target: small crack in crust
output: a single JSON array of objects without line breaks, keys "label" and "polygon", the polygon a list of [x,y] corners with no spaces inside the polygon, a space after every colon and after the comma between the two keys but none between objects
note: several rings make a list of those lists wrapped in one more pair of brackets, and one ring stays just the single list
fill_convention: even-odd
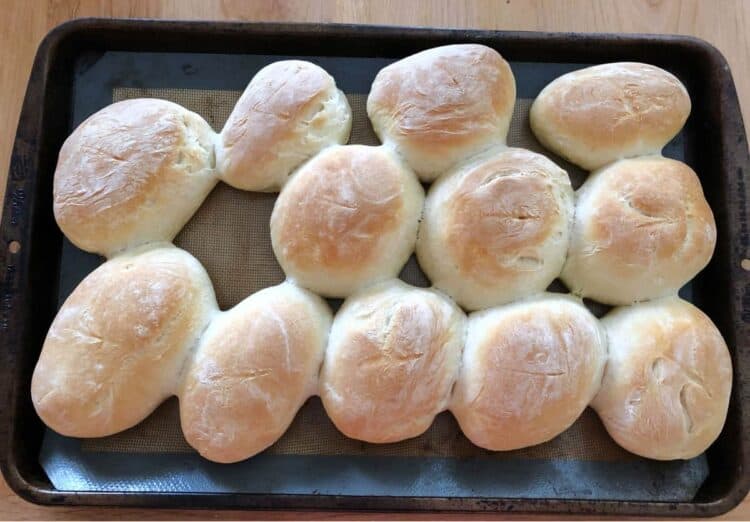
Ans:
[{"label": "small crack in crust", "polygon": [[700,455],[718,436],[725,421],[732,384],[732,364],[727,347],[719,332],[707,316],[691,304],[676,297],[667,298],[615,309],[602,319],[610,340],[610,356],[601,390],[592,405],[602,419],[607,430],[616,442],[635,454],[659,460],[688,459]]}]

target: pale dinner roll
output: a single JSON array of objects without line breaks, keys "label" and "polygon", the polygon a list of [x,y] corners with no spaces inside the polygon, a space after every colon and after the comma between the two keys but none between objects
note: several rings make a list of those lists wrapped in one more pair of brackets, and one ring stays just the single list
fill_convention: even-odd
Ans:
[{"label": "pale dinner roll", "polygon": [[697,175],[685,163],[657,156],[620,161],[592,175],[577,192],[576,216],[567,260],[561,277],[572,292],[608,304],[627,304],[675,293],[705,267],[712,255],[716,240],[716,228],[712,212],[705,198]]},{"label": "pale dinner roll", "polygon": [[597,319],[577,299],[561,294],[546,294],[538,298],[474,313],[469,317],[467,338],[463,354],[463,362],[451,406],[463,432],[475,445],[491,450],[510,450],[538,444],[550,440],[572,425],[598,391],[607,357],[606,336]]},{"label": "pale dinner roll", "polygon": [[691,103],[687,90],[675,76],[657,67],[648,64],[623,62],[593,66],[566,74],[553,81],[542,90],[532,105],[530,112],[531,128],[538,139],[547,148],[587,170],[593,170],[618,159],[657,153],[678,133],[685,123],[691,109]]},{"label": "pale dinner roll", "polygon": [[457,377],[465,331],[465,316],[455,304],[434,290],[414,288],[396,279],[372,287],[347,299],[335,317],[321,375],[320,394],[327,414],[340,431],[351,438],[377,443],[394,442],[418,436],[430,426],[436,414],[447,408],[453,383]]},{"label": "pale dinner roll", "polygon": [[669,297],[656,301],[615,309],[603,318],[602,322],[608,334],[610,354],[601,390],[592,403],[609,433],[618,444],[635,454],[654,459],[665,460],[693,458],[707,449],[720,434],[726,418],[732,383],[732,365],[728,349],[720,333],[708,317],[696,307],[676,297]]},{"label": "pale dinner roll", "polygon": [[202,203],[217,181],[214,171],[214,132],[200,116],[174,103],[156,99],[133,99],[112,104],[89,117],[67,138],[60,151],[53,187],[54,215],[63,233],[80,249],[109,256],[120,250],[153,241],[171,241]]},{"label": "pale dinner roll", "polygon": [[283,186],[294,169],[326,146],[347,143],[351,128],[351,110],[344,93],[337,89],[334,79],[322,68],[306,61],[289,60],[272,63],[260,70],[252,79],[230,115],[221,133],[217,150],[217,168],[222,180],[239,189],[276,192]]},{"label": "pale dinner roll", "polygon": [[416,251],[421,268],[436,287],[447,293],[466,309],[473,310],[506,303],[523,296],[544,291],[559,274],[565,261],[574,207],[573,191],[567,173],[543,156],[523,149],[512,148],[489,154],[485,157],[443,177],[433,184],[426,199],[423,219],[420,226]]},{"label": "pale dinner roll", "polygon": [[174,393],[186,358],[217,308],[213,289],[207,274],[199,262],[184,250],[162,244],[136,248],[103,264],[84,279],[62,305],[50,328],[32,378],[31,393],[35,409],[45,424],[62,435],[80,437],[97,437],[110,435],[134,426],[152,412],[161,402]]},{"label": "pale dinner roll", "polygon": [[328,148],[307,163],[295,174],[276,200],[270,223],[273,250],[281,266],[289,277],[305,287],[325,296],[344,297],[358,289],[378,281],[396,276],[413,250],[424,198],[423,190],[413,173],[401,165],[396,157],[382,147],[349,145]]},{"label": "pale dinner roll", "polygon": [[240,461],[258,453],[272,444],[281,437],[306,399],[317,392],[318,376],[332,318],[330,310],[322,299],[289,283],[258,291],[214,320],[202,338],[179,394],[181,423],[186,440],[208,460],[225,463]]},{"label": "pale dinner roll", "polygon": [[514,107],[516,93],[514,76],[507,62],[493,49],[479,44],[462,44],[438,47],[414,54],[382,69],[375,78],[367,102],[367,111],[376,133],[384,143],[395,148],[424,181],[431,181],[461,160],[492,146],[505,143]]}]

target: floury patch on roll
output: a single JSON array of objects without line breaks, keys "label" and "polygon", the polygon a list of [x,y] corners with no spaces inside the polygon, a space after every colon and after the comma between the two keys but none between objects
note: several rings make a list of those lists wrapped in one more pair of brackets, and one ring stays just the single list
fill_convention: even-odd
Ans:
[{"label": "floury patch on roll", "polygon": [[62,231],[75,245],[84,250],[109,256],[118,251],[153,241],[171,241],[194,213],[217,182],[214,170],[214,133],[208,124],[198,115],[168,101],[153,99],[135,99],[112,104],[89,117],[69,136],[61,148],[54,178],[53,193],[55,218]]},{"label": "floury patch on roll", "polygon": [[511,450],[539,444],[555,437],[574,423],[598,391],[607,357],[606,336],[598,321],[577,299],[561,294],[547,294],[541,297],[474,313],[469,317],[467,338],[463,354],[463,362],[450,407],[465,435],[476,445],[491,450]]},{"label": "floury patch on roll", "polygon": [[452,386],[457,377],[465,328],[465,316],[456,305],[436,291],[412,287],[398,280],[393,280],[372,287],[347,299],[335,318],[321,376],[320,393],[328,415],[340,431],[351,438],[378,443],[394,442],[418,436],[428,428],[436,415],[447,408]]},{"label": "floury patch on roll", "polygon": [[367,111],[375,131],[384,143],[396,149],[423,181],[431,181],[457,163],[489,147],[505,143],[514,107],[516,92],[513,74],[507,62],[493,49],[479,44],[461,44],[433,48],[405,58],[382,69],[375,78],[367,102]]},{"label": "floury patch on roll", "polygon": [[620,161],[591,175],[577,193],[576,216],[567,260],[561,277],[572,292],[608,304],[625,304],[674,294],[704,268],[711,258],[716,240],[716,228],[712,212],[705,198],[697,175],[685,163],[657,156]]},{"label": "floury patch on roll", "polygon": [[658,153],[683,128],[691,109],[691,102],[687,91],[681,82],[670,73],[652,65],[626,62],[593,66],[566,74],[556,79],[544,88],[533,103],[530,114],[531,129],[545,147],[587,170],[593,170],[619,159]]},{"label": "floury patch on roll", "polygon": [[567,173],[543,156],[523,149],[512,148],[494,152],[439,179],[431,188],[426,199],[423,219],[419,231],[416,251],[420,265],[435,286],[448,294],[466,309],[473,310],[506,303],[518,298],[543,291],[559,275],[565,261],[574,208],[573,191]]},{"label": "floury patch on roll", "polygon": [[50,328],[32,378],[31,393],[34,407],[45,424],[62,435],[80,437],[98,437],[110,435],[134,426],[148,415],[164,400],[175,393],[181,371],[191,348],[218,309],[210,280],[200,263],[186,252],[175,247],[154,245],[132,250],[105,263],[85,278],[63,304]]},{"label": "floury patch on roll", "polygon": [[213,321],[203,337],[179,393],[182,429],[188,442],[205,458],[222,463],[236,462],[251,457],[269,446],[281,437],[306,399],[317,393],[318,377],[331,322],[331,311],[322,299],[289,283],[283,283],[254,294],[230,310],[222,313]]},{"label": "floury patch on roll", "polygon": [[294,169],[327,146],[346,143],[351,129],[351,111],[344,93],[337,89],[334,79],[321,67],[305,61],[291,60],[276,62],[263,68],[252,80],[237,103],[222,130],[217,148],[217,168],[222,180],[239,189],[272,192],[278,191],[285,183]]},{"label": "floury patch on roll", "polygon": [[412,172],[405,168],[395,156],[383,147],[348,145],[328,148],[307,163],[295,174],[276,200],[270,223],[273,250],[279,263],[289,277],[302,286],[328,297],[345,297],[360,288],[397,275],[413,251],[424,198],[423,189]]},{"label": "floury patch on roll", "polygon": [[676,297],[668,297],[661,300],[615,309],[601,320],[610,340],[609,359],[601,390],[592,403],[609,433],[618,444],[636,454],[654,459],[665,460],[693,458],[707,449],[719,435],[726,418],[732,383],[732,365],[727,346],[720,333],[708,317],[693,305]]}]

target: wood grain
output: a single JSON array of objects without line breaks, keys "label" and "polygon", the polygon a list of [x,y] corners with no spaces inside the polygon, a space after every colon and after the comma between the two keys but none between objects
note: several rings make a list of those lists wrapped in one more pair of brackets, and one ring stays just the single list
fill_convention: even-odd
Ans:
[{"label": "wood grain", "polygon": [[[336,22],[518,30],[665,33],[694,35],[709,41],[725,55],[734,74],[745,122],[749,120],[750,110],[750,0],[579,0],[442,0],[334,1],[280,0],[276,1],[212,0],[127,0],[123,1],[63,0],[3,0],[3,15],[0,19],[0,92],[4,93],[0,101],[0,199],[4,196],[9,159],[23,95],[37,45],[49,29],[68,19],[87,16],[259,21]],[[353,518],[382,519],[394,518],[392,514],[317,513],[223,512],[203,511],[72,508],[44,508],[29,504],[19,498],[0,479],[0,519],[142,519],[146,520],[181,519],[291,519],[304,518],[349,519]],[[729,519],[750,519],[750,500],[746,499],[739,507],[723,518]],[[431,519],[430,515],[402,515],[398,518]],[[463,518],[457,515],[439,517],[446,520]],[[476,519],[490,518],[485,514]]]}]

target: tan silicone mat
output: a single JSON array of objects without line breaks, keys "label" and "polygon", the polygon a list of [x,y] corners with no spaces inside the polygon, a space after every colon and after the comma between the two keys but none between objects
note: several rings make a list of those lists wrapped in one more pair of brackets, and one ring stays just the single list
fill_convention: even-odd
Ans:
[{"label": "tan silicone mat", "polygon": [[[375,445],[349,439],[339,433],[327,417],[319,400],[315,398],[305,404],[284,436],[267,451],[276,454],[299,455],[364,455],[464,457],[476,456],[502,458],[601,460],[624,460],[635,458],[613,442],[594,413],[589,408],[572,427],[550,442],[518,451],[495,453],[473,446],[462,434],[454,418],[448,412],[439,415],[429,430],[420,437],[393,444]],[[254,292],[283,281],[284,275],[274,257],[271,247],[269,221],[276,195],[240,191],[220,183],[176,239],[176,244],[195,255],[205,266],[214,284],[220,308],[227,309]],[[170,399],[138,426],[114,436],[83,441],[83,450],[91,452],[173,453],[193,451],[183,438],[180,428],[177,399]],[[178,103],[203,116],[216,131],[220,130],[241,93],[236,91],[116,88],[113,94],[113,101],[142,97],[162,98]],[[518,99],[508,139],[509,145],[543,151],[529,129],[528,116],[531,99]],[[366,94],[348,94],[353,113],[352,143],[377,145],[378,141],[366,116]],[[403,280],[418,286],[429,285],[413,256],[400,275]],[[581,183],[584,173],[565,163],[575,187]]]}]

